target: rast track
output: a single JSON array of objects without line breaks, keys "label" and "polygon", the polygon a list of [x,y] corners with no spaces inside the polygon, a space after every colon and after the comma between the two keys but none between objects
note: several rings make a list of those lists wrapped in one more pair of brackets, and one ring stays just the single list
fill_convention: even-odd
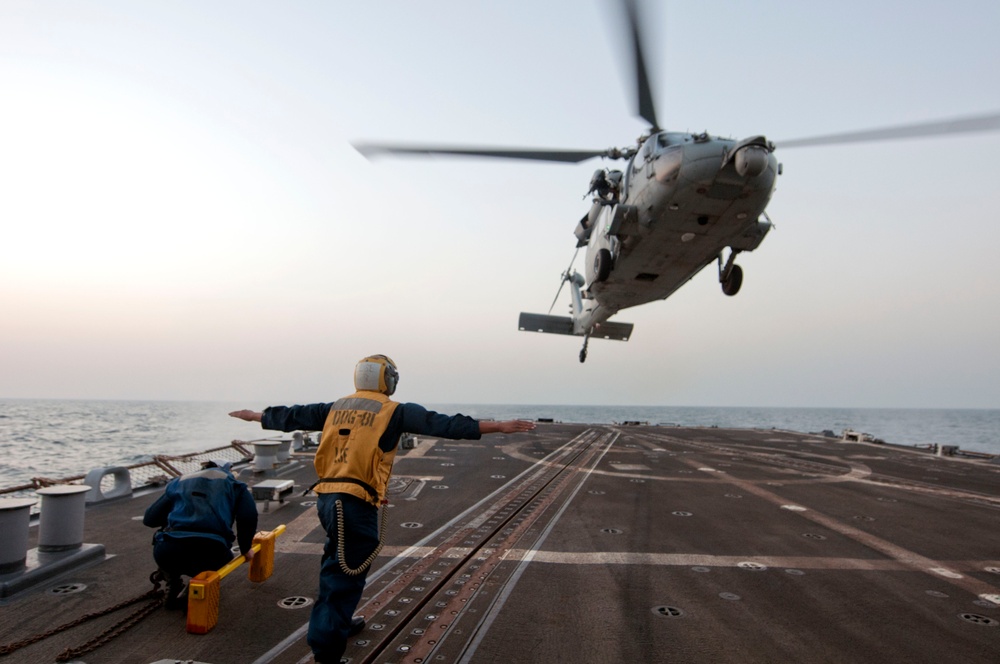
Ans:
[{"label": "rast track", "polygon": [[[488,630],[492,614],[498,612],[531,556],[507,561],[506,555],[510,550],[535,551],[587,477],[620,435],[612,430],[588,429],[544,458],[480,502],[401,555],[370,578],[357,613],[366,617],[366,630],[349,641],[345,659],[353,664],[391,662],[467,661],[476,650],[478,633]],[[303,664],[311,661],[309,654],[297,661]]]}]

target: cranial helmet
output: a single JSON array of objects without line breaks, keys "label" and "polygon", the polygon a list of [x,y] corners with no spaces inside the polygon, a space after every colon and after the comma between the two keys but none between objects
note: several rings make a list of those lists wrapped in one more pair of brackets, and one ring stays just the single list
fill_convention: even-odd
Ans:
[{"label": "cranial helmet", "polygon": [[372,355],[363,359],[356,365],[354,381],[356,390],[363,390],[380,392],[386,395],[390,395],[394,393],[399,380],[398,371],[393,361],[385,355]]}]

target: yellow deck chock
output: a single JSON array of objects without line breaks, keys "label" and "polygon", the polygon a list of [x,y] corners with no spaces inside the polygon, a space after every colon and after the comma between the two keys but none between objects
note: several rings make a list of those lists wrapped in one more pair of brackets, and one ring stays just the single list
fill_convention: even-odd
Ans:
[{"label": "yellow deck chock", "polygon": [[[207,571],[199,574],[190,581],[188,590],[187,633],[205,634],[214,628],[218,621],[221,579],[237,568],[247,560],[242,555],[216,571]],[[252,549],[255,553],[249,568],[248,577],[251,582],[263,582],[272,575],[274,567],[274,546],[276,537],[285,531],[285,525],[280,525],[272,531],[260,531],[254,536]]]}]

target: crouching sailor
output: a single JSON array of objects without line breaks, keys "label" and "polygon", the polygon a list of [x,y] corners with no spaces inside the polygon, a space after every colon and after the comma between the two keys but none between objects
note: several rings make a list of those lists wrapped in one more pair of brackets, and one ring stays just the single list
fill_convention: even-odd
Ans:
[{"label": "crouching sailor", "polygon": [[[145,511],[143,525],[160,529],[153,537],[153,558],[168,580],[167,608],[179,608],[185,604],[183,576],[193,577],[202,572],[219,569],[234,557],[231,548],[234,540],[238,540],[240,553],[249,561],[253,558],[252,545],[257,526],[258,515],[253,498],[246,484],[235,479],[227,463],[208,461],[201,470],[172,479],[167,485],[163,495]],[[237,536],[232,532],[235,521]]]},{"label": "crouching sailor", "polygon": [[389,399],[394,392],[399,379],[396,365],[384,354],[363,358],[356,366],[354,378],[356,392],[335,402],[289,407],[270,407],[261,412],[248,410],[234,411],[229,415],[248,421],[261,422],[263,428],[288,432],[297,430],[322,431],[321,442],[315,457],[315,466],[319,481],[315,486],[319,519],[328,536],[321,563],[319,595],[310,615],[308,642],[318,663],[339,662],[345,650],[348,637],[364,629],[364,620],[353,616],[363,592],[368,567],[377,554],[379,543],[377,507],[384,501],[399,438],[404,433],[452,439],[479,439],[482,434],[529,431],[535,424],[525,421],[480,422],[464,415],[449,416],[433,412],[413,403],[398,403]]}]

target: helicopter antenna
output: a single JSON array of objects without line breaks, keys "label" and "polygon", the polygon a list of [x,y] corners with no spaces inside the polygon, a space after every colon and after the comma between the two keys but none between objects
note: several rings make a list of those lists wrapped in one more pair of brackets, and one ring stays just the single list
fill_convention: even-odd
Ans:
[{"label": "helicopter antenna", "polygon": [[579,251],[579,247],[577,247],[566,271],[563,272],[561,282],[559,288],[553,301],[547,313],[551,314],[553,308],[561,293],[561,291],[566,282],[570,280],[570,271]]}]

